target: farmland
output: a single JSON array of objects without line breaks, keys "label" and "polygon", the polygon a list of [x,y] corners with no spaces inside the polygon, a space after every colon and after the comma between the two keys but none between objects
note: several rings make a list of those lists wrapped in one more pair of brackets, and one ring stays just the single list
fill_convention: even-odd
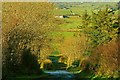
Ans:
[{"label": "farmland", "polygon": [[3,25],[2,31],[2,35],[3,43],[2,41],[3,57],[3,79],[14,80],[37,80],[39,79],[46,80],[52,79],[71,80],[85,79],[89,78],[91,80],[106,78],[107,80],[115,78],[115,79],[120,77],[119,55],[120,51],[119,52],[120,43],[119,36],[120,31],[118,19],[118,11],[119,11],[118,7],[119,3],[115,2],[82,2],[84,3],[78,2],[59,2],[45,3],[47,2],[39,3],[14,3],[3,3],[2,23]]},{"label": "farmland", "polygon": [[[78,35],[78,32],[74,32],[75,28],[76,30],[80,30],[77,28],[82,25],[82,16],[86,10],[91,16],[93,10],[94,12],[104,8],[107,6],[110,6],[112,9],[112,7],[116,9],[117,9],[117,7],[116,2],[105,2],[107,3],[103,2],[99,3],[100,2],[91,3],[93,2],[89,3],[79,3],[81,2],[77,3],[68,2],[64,3],[60,2],[62,3],[57,2],[59,3],[54,3],[55,5],[55,10],[52,12],[56,15],[66,15],[70,16],[68,15],[75,13],[73,14],[77,14],[81,16],[79,18],[77,15],[77,17],[73,15],[73,17],[65,18],[60,19],[64,21],[64,22],[57,26],[55,26],[59,28],[58,29],[60,30],[53,32],[53,36],[55,32],[56,35],[61,35],[66,38],[67,37],[69,37],[74,38],[77,33]],[[118,11],[116,11],[115,14],[118,15]],[[73,30],[73,32],[71,31],[70,33],[69,30]],[[62,29],[62,33],[61,31]]]}]

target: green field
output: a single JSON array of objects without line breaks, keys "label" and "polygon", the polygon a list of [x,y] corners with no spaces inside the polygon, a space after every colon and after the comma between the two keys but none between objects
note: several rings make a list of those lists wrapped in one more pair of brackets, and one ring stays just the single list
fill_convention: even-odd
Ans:
[{"label": "green field", "polygon": [[[8,80],[48,80],[48,78],[60,78],[60,80],[66,80],[64,75],[67,75],[67,78],[71,77],[71,79],[76,80],[78,78],[90,78],[91,80],[95,80],[91,78],[104,77],[102,74],[105,74],[105,77],[115,77],[119,77],[118,73],[119,73],[118,67],[114,66],[119,63],[117,63],[116,56],[118,56],[117,52],[118,46],[116,41],[118,37],[116,38],[118,35],[118,21],[117,23],[118,17],[118,7],[116,2],[86,2],[82,3],[78,2],[57,2],[53,5],[48,3],[29,3],[25,4],[21,3],[4,3],[3,16],[3,28],[4,36],[3,40],[5,44],[3,48],[5,56],[5,64],[4,78],[8,77]],[[67,73],[63,74],[58,74],[60,69],[62,71]],[[52,75],[48,72],[53,72]],[[110,12],[109,9],[114,10]],[[113,64],[111,63],[113,60]],[[15,9],[12,8],[15,7]],[[1,11],[1,6],[0,9]],[[12,73],[7,73],[10,72]]]},{"label": "green field", "polygon": [[[88,3],[90,2],[86,3],[61,3],[57,2],[59,3],[54,3],[55,7],[55,10],[52,12],[56,15],[67,15],[75,13],[75,14],[79,14],[81,16],[79,17],[73,17],[75,16],[67,18],[64,18],[60,19],[65,21],[61,24],[55,27],[59,27],[57,28],[66,30],[71,29],[77,29],[81,24],[82,26],[82,16],[86,10],[88,13],[89,14],[93,13],[91,12],[94,11],[94,12],[99,10],[102,9],[103,9],[107,6],[109,6],[109,7],[117,9],[118,5],[117,7],[116,2],[99,2],[91,3],[93,2]],[[54,34],[53,35],[56,37],[58,34],[60,38],[60,35],[65,38],[68,37],[74,38],[74,35],[78,33],[79,32],[65,32],[67,31],[63,32],[65,31],[61,32],[57,31],[52,33]],[[118,15],[118,11],[117,10],[115,14]]]},{"label": "green field", "polygon": [[[57,3],[59,4],[55,3],[55,5],[57,9],[55,9],[54,14],[59,15],[71,14],[71,11],[74,13],[82,15],[85,10],[87,10],[90,14],[92,10],[98,10],[104,8],[106,6],[108,6],[116,8],[118,7],[116,4],[116,2],[99,2],[91,3],[93,2],[90,2],[86,3],[80,3],[78,4],[80,5],[75,5],[79,3],[70,3],[67,4],[66,2],[66,6],[64,3]],[[68,7],[70,9],[61,9],[61,6],[59,5],[64,5],[64,7]],[[71,6],[73,7],[70,7]]]}]

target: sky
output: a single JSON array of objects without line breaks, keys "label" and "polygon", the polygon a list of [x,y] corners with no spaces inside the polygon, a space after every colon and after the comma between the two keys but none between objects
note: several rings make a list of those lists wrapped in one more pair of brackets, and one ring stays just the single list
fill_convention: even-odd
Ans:
[{"label": "sky", "polygon": [[0,0],[0,1],[4,2],[8,1],[6,2],[17,2],[15,1],[20,2],[47,2],[45,1],[54,2],[119,2],[120,0]]}]

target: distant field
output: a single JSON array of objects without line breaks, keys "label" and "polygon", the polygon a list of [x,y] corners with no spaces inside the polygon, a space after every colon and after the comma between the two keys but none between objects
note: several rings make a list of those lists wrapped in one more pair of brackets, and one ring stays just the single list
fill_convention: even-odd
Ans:
[{"label": "distant field", "polygon": [[[101,9],[105,7],[105,6],[109,6],[115,8],[116,10],[117,6],[116,4],[118,3],[114,2],[103,2],[99,3],[97,2],[95,3],[81,3],[83,4],[79,3],[55,3],[55,7],[56,7],[54,11],[54,14],[57,15],[61,15],[74,14],[72,13],[77,14],[79,14],[81,16],[83,16],[82,15],[85,11],[86,9],[87,11],[90,15],[92,11]],[[58,26],[61,28],[66,28],[64,29],[73,28],[77,28],[77,25],[78,27],[81,23],[81,17],[78,18],[74,17],[73,18],[69,17],[71,18],[63,18],[63,20],[64,20],[68,23],[64,23]]]},{"label": "distant field", "polygon": [[[101,8],[102,8],[107,5],[111,7],[117,8],[116,3],[117,2],[99,2],[101,3],[95,2],[96,3],[89,2],[91,3],[83,3],[81,4],[80,2],[79,5],[75,5],[79,3],[74,3],[75,4],[69,3],[65,3],[67,4],[61,3],[57,4],[56,2],[55,4],[56,8],[54,12],[56,15],[61,15],[70,14],[72,10],[73,13],[80,14],[80,15],[83,14],[83,13],[86,9],[90,14],[92,10],[97,10]],[[63,6],[68,8],[70,9],[64,9]],[[62,10],[62,8],[63,8],[63,9]]]},{"label": "distant field", "polygon": [[[65,22],[55,27],[59,27],[60,31],[59,32],[59,30],[52,33],[53,37],[57,38],[55,37],[60,37],[58,38],[62,37],[61,38],[64,37],[64,40],[68,38],[68,37],[70,38],[74,38],[75,34],[79,33],[78,32],[70,31],[72,32],[67,32],[67,30],[72,29],[78,29],[76,28],[82,24],[81,20],[82,22],[82,16],[85,11],[86,10],[90,15],[92,12],[93,11],[97,11],[106,7],[106,6],[110,6],[109,7],[117,9],[118,6],[116,4],[118,3],[114,2],[99,2],[101,3],[97,2],[93,3],[92,2],[88,3],[81,3],[77,2],[79,3],[55,3],[55,7],[54,11],[53,11],[56,16],[61,15],[77,14],[81,16],[80,17],[76,17],[62,18],[61,19],[65,21]],[[59,42],[54,42],[53,44],[57,46],[58,44],[59,46]],[[116,11],[115,15],[116,13],[118,16],[118,12]],[[63,31],[60,30],[65,30]]]}]

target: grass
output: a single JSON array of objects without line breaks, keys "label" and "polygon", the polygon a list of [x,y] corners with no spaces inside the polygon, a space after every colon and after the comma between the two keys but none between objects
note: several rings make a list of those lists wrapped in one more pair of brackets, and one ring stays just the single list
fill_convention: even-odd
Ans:
[{"label": "grass", "polygon": [[[100,10],[98,9],[105,7],[103,6],[109,5],[111,7],[115,7],[116,9],[117,5],[116,7],[116,2],[100,2],[102,3],[98,2],[92,3],[93,2],[89,3],[85,3],[81,4],[79,2],[79,6],[78,3],[58,3],[60,4],[56,3],[55,6],[58,8],[54,10],[54,14],[57,15],[62,15],[71,14],[71,11],[74,13],[81,15],[83,14],[86,9],[90,15],[92,12],[92,10]],[[59,29],[67,30],[70,29],[78,29],[76,28],[82,24],[81,20],[82,22],[82,18],[80,16],[79,18],[75,17],[72,17],[68,18],[63,18],[63,19],[65,22],[57,26]],[[53,37],[57,38],[64,37],[64,39],[68,39],[66,38],[68,37],[74,38],[74,36],[76,33],[77,32],[73,32],[61,31],[55,31],[52,33]],[[68,7],[70,8],[68,9],[60,9],[59,6],[62,5],[63,5]],[[57,43],[55,42],[54,41],[54,45],[58,46],[59,45],[61,44],[58,44],[58,41]],[[70,6],[72,5],[72,7],[69,7]],[[116,13],[117,15],[117,12]]]},{"label": "grass", "polygon": [[[83,4],[82,4],[78,6],[70,7],[72,8],[65,10],[67,9],[59,9],[55,10],[54,14],[55,13],[57,15],[62,15],[71,14],[70,10],[71,11],[75,12],[74,13],[82,15],[86,9],[90,15],[91,13],[91,11],[98,8],[104,6],[102,5],[106,5],[110,4],[112,6],[116,6],[115,4],[117,3],[85,3]],[[59,29],[72,29],[76,28],[80,25],[82,24],[81,21],[82,20],[80,16],[80,18],[72,17],[73,18],[69,17],[71,18],[62,19],[66,22],[60,25],[58,25]],[[10,77],[9,80],[37,80],[37,79],[41,80],[43,78],[53,78],[56,76],[51,76],[47,74],[43,73],[42,75],[38,76],[33,75],[31,76],[24,76]],[[64,42],[66,39],[74,38],[74,35],[78,32],[73,32],[59,31],[55,31],[53,32],[52,33],[53,37],[55,38],[64,37],[63,43],[67,44]],[[82,72],[76,76],[84,76],[82,77],[88,76],[92,76],[94,75],[89,75],[84,72]],[[62,45],[58,43],[60,42],[55,41],[57,42],[53,42],[54,47],[56,46],[59,50],[59,46]],[[71,71],[81,70],[78,68],[74,68],[70,70],[69,71],[73,72]],[[106,48],[107,49],[106,52],[108,49],[106,47],[104,48],[103,46],[104,50]]]},{"label": "grass", "polygon": [[81,20],[81,16],[80,18],[73,17],[71,17],[67,19],[64,19],[66,23],[64,23],[58,26],[61,28],[64,29],[77,28],[80,24]]},{"label": "grass", "polygon": [[[71,4],[67,3],[70,4],[65,6],[70,6],[70,5],[74,6],[69,8],[70,9],[58,9],[60,8],[56,9],[55,9],[54,13],[57,15],[63,15],[70,14],[72,10],[73,14],[74,13],[82,15],[85,9],[86,10],[90,13],[91,13],[91,11],[95,9],[99,9],[103,7],[104,6],[108,5],[112,7],[117,7],[116,4],[116,2],[98,2],[92,3],[93,2],[89,3],[84,3],[76,6],[76,4]],[[56,5],[57,7],[60,5]],[[65,3],[60,3],[63,4]]]}]

